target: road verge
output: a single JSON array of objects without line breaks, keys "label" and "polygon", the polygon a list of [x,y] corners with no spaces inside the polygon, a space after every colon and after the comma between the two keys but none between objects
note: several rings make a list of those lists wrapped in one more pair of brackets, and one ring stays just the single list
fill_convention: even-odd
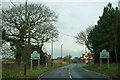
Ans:
[{"label": "road verge", "polygon": [[114,79],[112,80],[116,79],[114,80],[120,80],[120,72],[119,74],[118,69],[115,64],[115,63],[110,64],[110,68],[108,70],[107,65],[108,64],[103,64],[102,70],[101,67],[100,69],[99,63],[97,64],[92,64],[90,65],[86,64],[85,66],[81,66],[81,68],[86,70],[89,71],[93,72],[100,75],[103,75],[109,78],[110,79]]}]

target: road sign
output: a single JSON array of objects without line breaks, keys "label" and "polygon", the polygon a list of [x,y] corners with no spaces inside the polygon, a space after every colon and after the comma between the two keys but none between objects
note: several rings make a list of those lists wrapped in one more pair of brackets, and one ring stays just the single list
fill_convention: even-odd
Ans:
[{"label": "road sign", "polygon": [[108,53],[105,49],[103,50],[102,51],[101,53],[100,51],[100,58],[109,58],[109,51]]},{"label": "road sign", "polygon": [[32,60],[38,60],[38,70],[40,66],[40,54],[36,51],[34,51],[31,55],[31,71],[32,69]]},{"label": "road sign", "polygon": [[92,53],[87,53],[87,57],[92,57]]},{"label": "road sign", "polygon": [[51,59],[51,55],[48,55],[48,59]]},{"label": "road sign", "polygon": [[31,59],[33,60],[37,60],[40,59],[40,54],[36,51],[34,51],[31,55]]},{"label": "road sign", "polygon": [[101,53],[100,51],[100,66],[102,70],[102,58],[107,58],[108,68],[109,70],[109,59],[110,55],[109,57],[109,52],[107,52],[104,48]]},{"label": "road sign", "polygon": [[44,56],[48,57],[47,51],[44,55]]}]

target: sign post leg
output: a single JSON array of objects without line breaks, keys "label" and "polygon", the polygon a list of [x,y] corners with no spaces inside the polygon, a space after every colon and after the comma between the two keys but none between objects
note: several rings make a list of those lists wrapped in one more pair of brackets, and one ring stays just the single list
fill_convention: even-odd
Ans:
[{"label": "sign post leg", "polygon": [[100,68],[102,71],[102,59],[100,59]]},{"label": "sign post leg", "polygon": [[107,59],[108,61],[108,70],[109,68],[109,58]]},{"label": "sign post leg", "polygon": [[38,71],[40,67],[40,58],[38,61]]},{"label": "sign post leg", "polygon": [[32,58],[31,60],[31,71],[32,69]]},{"label": "sign post leg", "polygon": [[47,70],[47,58],[46,60],[46,72]]}]

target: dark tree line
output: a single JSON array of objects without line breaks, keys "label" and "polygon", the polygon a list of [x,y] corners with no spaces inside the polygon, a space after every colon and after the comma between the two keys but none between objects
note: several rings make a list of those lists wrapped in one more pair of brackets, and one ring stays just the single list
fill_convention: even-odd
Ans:
[{"label": "dark tree line", "polygon": [[113,8],[111,3],[110,3],[105,7],[104,8],[102,16],[100,16],[98,21],[94,28],[90,32],[87,36],[87,42],[86,40],[87,45],[86,45],[91,52],[94,53],[94,60],[95,62],[99,62],[100,56],[100,52],[104,49],[106,49],[109,53],[110,51],[110,62],[117,62],[115,61],[119,62],[118,61],[120,62],[120,10],[119,12],[118,7],[114,8]]}]

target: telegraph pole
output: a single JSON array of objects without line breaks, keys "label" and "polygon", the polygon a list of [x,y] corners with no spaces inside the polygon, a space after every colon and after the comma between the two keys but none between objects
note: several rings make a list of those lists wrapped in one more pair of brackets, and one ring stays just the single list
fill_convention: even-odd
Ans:
[{"label": "telegraph pole", "polygon": [[[27,22],[27,0],[26,0],[25,5],[25,31],[24,35],[26,35]],[[25,44],[24,48],[25,46],[24,53],[24,59],[25,57],[24,62],[24,75],[26,75],[26,64],[27,60],[26,51],[26,43]],[[11,3],[16,7],[14,3],[10,0]],[[25,42],[26,42],[26,40],[25,38]]]},{"label": "telegraph pole", "polygon": [[52,36],[52,40],[51,49],[52,57],[51,66],[53,66],[53,33]]},{"label": "telegraph pole", "polygon": [[[30,25],[29,14],[28,15],[28,23],[29,21],[28,26],[29,24],[28,28],[29,26],[28,30],[29,34],[28,35],[28,59],[30,59],[30,51],[31,53],[30,44]],[[28,65],[30,65],[29,62],[28,60]]]},{"label": "telegraph pole", "polygon": [[61,44],[61,65],[62,63],[62,48],[63,44]]},{"label": "telegraph pole", "polygon": [[[27,22],[27,0],[26,0],[25,5],[25,21],[26,19],[25,24],[25,36],[26,34]],[[27,59],[26,52],[26,43],[25,44],[25,52],[24,50],[25,55],[24,68],[24,75],[26,75],[26,60],[27,62],[26,57]],[[25,38],[25,43],[26,41],[26,40]]]},{"label": "telegraph pole", "polygon": [[70,63],[70,51],[69,53],[69,65]]}]

